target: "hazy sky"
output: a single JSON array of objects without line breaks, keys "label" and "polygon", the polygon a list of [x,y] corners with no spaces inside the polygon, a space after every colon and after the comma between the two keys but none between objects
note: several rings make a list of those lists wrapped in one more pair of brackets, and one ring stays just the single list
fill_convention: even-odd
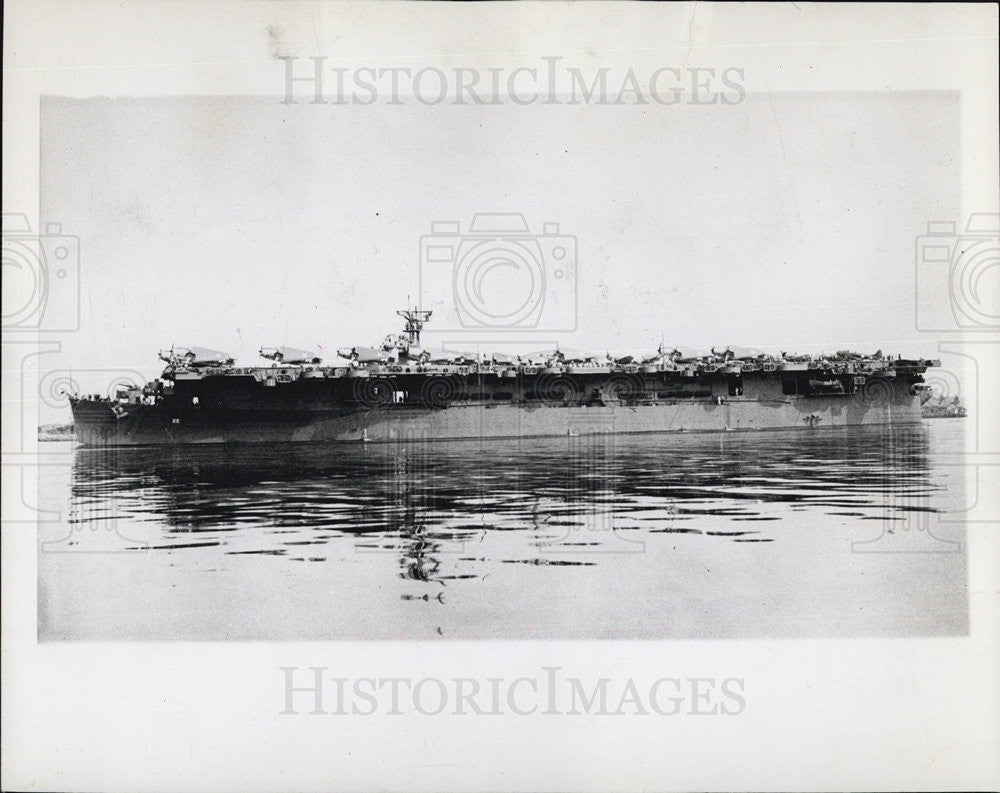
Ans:
[{"label": "hazy sky", "polygon": [[[286,105],[273,98],[45,99],[41,116],[41,216],[80,238],[81,331],[63,337],[63,352],[45,357],[47,368],[138,370],[150,378],[161,370],[156,351],[172,344],[217,347],[254,363],[259,345],[342,347],[376,342],[400,325],[393,311],[418,294],[421,238],[436,220],[460,221],[463,233],[477,211],[523,212],[533,232],[552,222],[577,239],[577,331],[540,334],[528,339],[602,351],[655,347],[663,335],[668,344],[761,346],[806,351],[854,348],[934,355],[914,324],[914,241],[930,220],[959,220],[958,93],[749,94],[740,105],[541,106]],[[104,374],[79,374],[83,390],[103,390]]]}]

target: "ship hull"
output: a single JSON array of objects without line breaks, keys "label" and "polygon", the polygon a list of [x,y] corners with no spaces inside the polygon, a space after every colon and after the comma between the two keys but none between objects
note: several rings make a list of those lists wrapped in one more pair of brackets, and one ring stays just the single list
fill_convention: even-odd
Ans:
[{"label": "ship hull", "polygon": [[811,429],[857,425],[920,422],[920,401],[906,393],[896,393],[891,398],[874,404],[854,397],[836,396],[766,400],[738,399],[634,405],[563,406],[559,405],[455,405],[438,409],[414,406],[391,406],[379,409],[278,411],[213,408],[179,408],[163,405],[132,405],[117,414],[108,401],[79,401],[72,404],[78,442],[90,446],[174,445],[179,444],[308,442],[391,442],[410,439],[443,440],[675,432],[753,431],[775,429]]}]

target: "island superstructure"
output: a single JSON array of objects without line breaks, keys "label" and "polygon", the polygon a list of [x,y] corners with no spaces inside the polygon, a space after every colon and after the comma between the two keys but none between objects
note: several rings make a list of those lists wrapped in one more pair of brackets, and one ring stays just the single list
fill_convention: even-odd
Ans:
[{"label": "island superstructure", "polygon": [[226,353],[196,348],[171,349],[159,353],[166,365],[157,381],[121,387],[112,395],[70,396],[78,442],[91,446],[272,442],[369,442],[558,436],[615,433],[805,429],[918,421],[928,394],[922,374],[939,361],[841,351],[827,356],[774,354],[726,349],[690,354],[661,346],[653,354],[613,356],[555,350],[526,354],[431,352],[420,345],[421,332],[432,313],[415,308],[397,312],[405,321],[404,333],[388,335],[380,346],[342,348],[340,365],[328,365],[317,353],[285,347],[260,348],[267,365],[240,366]]}]

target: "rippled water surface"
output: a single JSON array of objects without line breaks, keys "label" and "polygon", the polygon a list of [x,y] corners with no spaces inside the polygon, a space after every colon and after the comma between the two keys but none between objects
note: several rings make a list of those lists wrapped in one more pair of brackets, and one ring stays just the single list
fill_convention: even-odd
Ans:
[{"label": "rippled water surface", "polygon": [[39,500],[59,518],[42,526],[39,549],[39,634],[42,639],[612,638],[918,635],[962,634],[967,631],[966,557],[962,525],[949,515],[965,503],[959,456],[963,422],[945,420],[912,426],[788,432],[586,437],[517,441],[90,450],[49,443],[52,464],[43,468]]}]

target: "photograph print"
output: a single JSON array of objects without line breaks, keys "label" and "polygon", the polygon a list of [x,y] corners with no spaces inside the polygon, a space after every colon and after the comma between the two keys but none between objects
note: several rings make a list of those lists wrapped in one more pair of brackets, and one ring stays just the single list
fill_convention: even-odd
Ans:
[{"label": "photograph print", "polygon": [[39,526],[38,641],[454,639],[689,639],[965,636],[970,631],[966,539],[967,470],[957,463],[979,406],[962,357],[941,351],[942,334],[996,330],[998,216],[966,207],[961,196],[959,92],[934,90],[761,92],[739,61],[711,68],[645,54],[603,65],[545,52],[518,66],[506,59],[350,65],[311,52],[277,28],[266,31],[274,68],[267,95],[44,96],[40,102],[40,221],[4,214],[4,255],[47,268],[45,300],[12,309],[13,323],[56,334],[61,344],[38,357],[38,508],[51,517]]}]

